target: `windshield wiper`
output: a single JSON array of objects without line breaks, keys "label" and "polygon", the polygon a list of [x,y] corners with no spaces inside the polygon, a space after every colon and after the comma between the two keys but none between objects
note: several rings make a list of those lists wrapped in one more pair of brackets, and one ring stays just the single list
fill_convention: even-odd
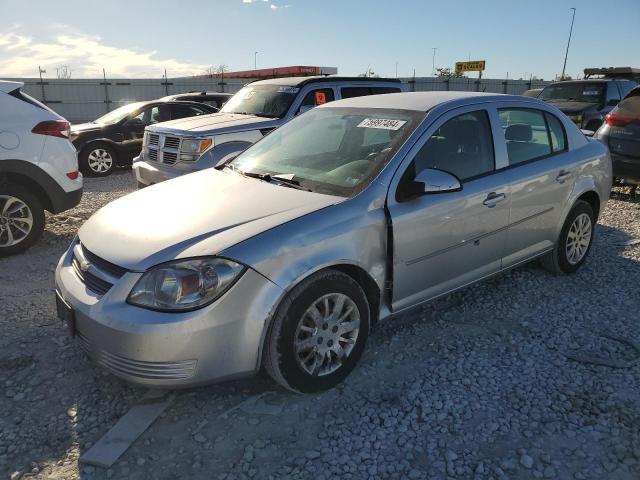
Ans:
[{"label": "windshield wiper", "polygon": [[250,172],[244,171],[238,168],[234,165],[230,163],[222,165],[221,169],[228,168],[237,173],[245,177],[254,178],[271,183],[275,180],[280,185],[311,192],[312,190],[301,185],[299,181],[292,178],[288,178],[291,174],[277,174]]},{"label": "windshield wiper", "polygon": [[297,180],[290,178],[290,174],[277,174],[275,175],[270,175],[270,178],[288,186],[302,190],[307,191],[312,191],[312,190],[301,185],[299,180]]}]

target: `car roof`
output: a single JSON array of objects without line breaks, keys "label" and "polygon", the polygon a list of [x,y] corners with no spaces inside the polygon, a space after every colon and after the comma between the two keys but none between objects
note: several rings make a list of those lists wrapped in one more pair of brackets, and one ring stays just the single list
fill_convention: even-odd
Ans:
[{"label": "car roof", "polygon": [[168,96],[173,98],[182,97],[189,96],[187,97],[210,96],[216,96],[229,97],[234,94],[223,92],[199,92],[185,92]]},{"label": "car roof", "polygon": [[24,83],[22,82],[8,81],[0,80],[0,91],[3,92],[8,93],[13,91],[24,86]]},{"label": "car roof", "polygon": [[455,103],[465,104],[464,100],[478,100],[483,102],[496,101],[540,102],[534,98],[517,95],[508,95],[478,92],[446,91],[429,91],[425,92],[406,92],[364,96],[334,101],[316,108],[347,107],[392,109],[422,111],[428,111],[441,104],[448,103]]},{"label": "car roof", "polygon": [[261,80],[250,82],[251,85],[271,85],[290,86],[301,87],[308,84],[326,82],[359,82],[368,83],[372,82],[377,83],[401,83],[400,79],[360,77],[332,76],[311,76],[307,77],[286,77]]},{"label": "car roof", "polygon": [[568,84],[595,83],[606,83],[619,80],[621,79],[605,78],[595,78],[593,79],[581,79],[571,80],[559,81],[551,83],[544,87],[552,86]]}]

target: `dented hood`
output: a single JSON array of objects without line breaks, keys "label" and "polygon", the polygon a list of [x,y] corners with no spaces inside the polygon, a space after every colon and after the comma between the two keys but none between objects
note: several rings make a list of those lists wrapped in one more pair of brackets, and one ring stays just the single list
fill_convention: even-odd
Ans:
[{"label": "dented hood", "polygon": [[229,170],[210,169],[187,175],[140,190],[114,201],[96,212],[80,229],[79,238],[86,249],[107,261],[133,271],[143,271],[154,265],[174,259],[214,254],[269,229],[309,213],[342,201],[343,198],[304,191],[242,176]]}]

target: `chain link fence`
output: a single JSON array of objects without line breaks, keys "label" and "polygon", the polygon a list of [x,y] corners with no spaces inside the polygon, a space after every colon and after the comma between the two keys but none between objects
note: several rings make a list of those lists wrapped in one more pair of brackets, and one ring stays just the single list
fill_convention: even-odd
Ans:
[{"label": "chain link fence", "polygon": [[[93,120],[116,108],[131,102],[150,100],[177,93],[208,91],[221,91],[235,93],[252,80],[244,79],[225,78],[223,86],[218,76],[208,78],[146,79],[51,79],[18,78],[9,80],[25,82],[24,92],[47,104],[51,108],[70,121],[75,123]],[[445,79],[426,77],[401,79],[409,91],[471,91],[516,94],[520,94],[529,89],[543,87],[551,82],[543,81],[458,78]]]}]

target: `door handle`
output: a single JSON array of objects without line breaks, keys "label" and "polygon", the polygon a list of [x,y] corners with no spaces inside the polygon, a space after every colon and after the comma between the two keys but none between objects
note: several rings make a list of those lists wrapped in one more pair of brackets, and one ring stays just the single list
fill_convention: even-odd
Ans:
[{"label": "door handle", "polygon": [[503,193],[490,192],[483,202],[483,205],[487,206],[488,208],[492,208],[496,206],[496,204],[506,199],[506,195]]},{"label": "door handle", "polygon": [[559,183],[564,183],[571,175],[571,171],[561,170],[557,176],[556,179]]}]

